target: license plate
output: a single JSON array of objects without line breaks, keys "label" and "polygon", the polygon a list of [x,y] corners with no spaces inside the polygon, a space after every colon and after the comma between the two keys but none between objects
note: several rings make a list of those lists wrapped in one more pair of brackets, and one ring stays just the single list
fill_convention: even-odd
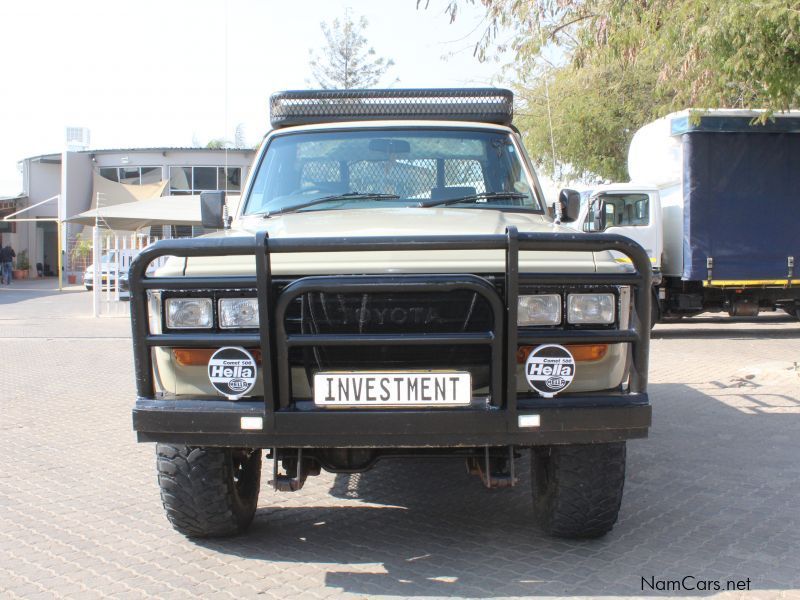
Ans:
[{"label": "license plate", "polygon": [[444,372],[431,371],[427,372],[321,372],[314,375],[314,403],[320,406],[375,406],[379,407],[416,406],[440,406],[469,405],[472,397],[471,375],[467,372]]}]

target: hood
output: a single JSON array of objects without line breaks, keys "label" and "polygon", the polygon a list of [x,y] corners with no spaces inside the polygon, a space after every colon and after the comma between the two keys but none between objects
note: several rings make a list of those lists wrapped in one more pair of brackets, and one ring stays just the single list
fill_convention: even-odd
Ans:
[{"label": "hood", "polygon": [[[416,237],[434,235],[475,235],[502,234],[509,225],[516,226],[520,232],[563,232],[575,234],[574,230],[555,225],[541,214],[515,213],[484,209],[400,207],[390,208],[308,211],[288,214],[265,219],[260,216],[245,217],[236,222],[233,229],[218,233],[213,236],[253,236],[257,231],[266,230],[271,238],[397,236]],[[277,254],[272,256],[272,272],[276,275],[351,274],[374,273],[491,273],[504,271],[504,252],[500,250],[477,250],[473,251],[397,251]],[[594,272],[598,269],[594,253],[540,252],[520,252],[520,270],[542,272]],[[254,258],[230,256],[170,261],[158,274],[178,275],[180,271],[187,275],[229,274],[234,275],[252,274],[256,268]],[[599,253],[598,258],[604,263],[608,260],[613,271],[620,270],[608,253]]]},{"label": "hood", "polygon": [[240,228],[251,233],[266,229],[271,237],[285,238],[302,237],[410,236],[431,235],[472,235],[503,234],[508,225],[514,225],[521,231],[553,231],[553,225],[540,214],[514,213],[483,209],[459,209],[447,207],[434,208],[400,207],[396,208],[385,208],[311,211],[293,213],[266,219],[259,216],[247,217],[239,221]]}]

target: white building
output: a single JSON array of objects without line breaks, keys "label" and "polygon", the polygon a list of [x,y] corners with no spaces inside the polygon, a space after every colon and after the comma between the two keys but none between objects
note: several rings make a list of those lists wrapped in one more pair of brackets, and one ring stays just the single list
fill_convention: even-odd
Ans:
[{"label": "white building", "polygon": [[[138,195],[187,195],[209,190],[224,190],[237,195],[248,174],[255,151],[250,149],[164,148],[121,149],[69,151],[26,158],[20,161],[23,178],[23,192],[18,197],[0,198],[0,243],[12,245],[18,255],[26,249],[33,273],[38,262],[56,271],[58,247],[56,219],[71,217],[105,202],[118,203],[119,198],[108,198],[118,189],[121,195],[138,192],[129,186],[141,186]],[[71,271],[70,251],[83,226],[64,224],[62,236],[65,271]],[[2,223],[2,217],[27,208],[17,217],[34,220]],[[174,235],[189,235],[186,230],[165,232]],[[162,232],[152,231],[159,236]]]}]

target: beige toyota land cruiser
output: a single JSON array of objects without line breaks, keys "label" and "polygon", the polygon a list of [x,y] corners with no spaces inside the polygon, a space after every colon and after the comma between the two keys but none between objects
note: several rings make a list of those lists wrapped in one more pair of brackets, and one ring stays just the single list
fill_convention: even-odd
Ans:
[{"label": "beige toyota land cruiser", "polygon": [[[579,195],[564,189],[551,216],[519,133],[512,125],[512,93],[501,89],[284,91],[271,97],[271,132],[266,136],[237,208],[227,207],[223,192],[205,193],[201,199],[204,226],[220,230],[202,238],[160,241],[142,252],[129,271],[137,393],[133,422],[140,442],[156,442],[158,479],[167,516],[175,529],[190,537],[230,535],[247,529],[258,505],[263,449],[272,460],[271,486],[278,491],[296,491],[321,470],[351,473],[367,470],[381,459],[438,456],[458,457],[489,488],[511,487],[517,482],[515,467],[523,451],[531,450],[533,517],[549,534],[593,538],[609,531],[617,519],[624,484],[626,439],[647,437],[652,412],[646,394],[650,306],[650,260],[639,245],[621,236],[578,233],[559,224],[577,216]],[[170,257],[154,275],[146,272],[151,261]],[[628,256],[630,264],[615,262],[611,250]]]}]

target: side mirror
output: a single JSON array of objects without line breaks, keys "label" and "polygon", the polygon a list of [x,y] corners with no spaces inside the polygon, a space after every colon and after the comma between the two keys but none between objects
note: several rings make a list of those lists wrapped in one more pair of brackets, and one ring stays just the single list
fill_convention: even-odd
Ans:
[{"label": "side mirror", "polygon": [[575,190],[565,188],[560,191],[558,201],[561,206],[562,218],[562,222],[573,222],[578,218],[580,210],[580,193]]},{"label": "side mirror", "polygon": [[201,220],[203,228],[214,229],[223,229],[226,225],[224,218],[225,195],[225,191],[208,191],[200,193],[201,215]]}]

